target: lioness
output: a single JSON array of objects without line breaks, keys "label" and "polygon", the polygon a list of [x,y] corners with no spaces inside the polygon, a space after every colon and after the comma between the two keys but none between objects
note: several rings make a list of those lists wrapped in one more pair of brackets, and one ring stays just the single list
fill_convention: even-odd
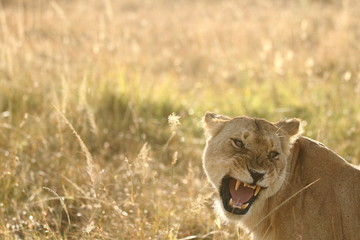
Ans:
[{"label": "lioness", "polygon": [[233,118],[208,112],[204,118],[205,127],[208,137],[203,156],[203,166],[209,181],[217,191],[215,205],[217,212],[225,219],[239,223],[241,227],[251,232],[252,239],[270,239],[279,240],[302,239],[306,240],[313,239],[320,240],[339,239],[360,239],[360,170],[348,163],[342,158],[322,144],[311,139],[301,136],[302,131],[300,119],[292,119],[271,123],[263,119],[244,117],[237,117]]}]

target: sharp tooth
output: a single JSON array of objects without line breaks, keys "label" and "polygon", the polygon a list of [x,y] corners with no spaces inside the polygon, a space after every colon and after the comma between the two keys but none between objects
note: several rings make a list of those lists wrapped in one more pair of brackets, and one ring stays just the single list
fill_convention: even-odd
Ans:
[{"label": "sharp tooth", "polygon": [[236,182],[235,189],[235,191],[237,191],[241,183],[238,179]]},{"label": "sharp tooth", "polygon": [[249,203],[245,203],[247,204],[243,204],[241,207],[241,209],[244,209],[248,207],[249,205]]},{"label": "sharp tooth", "polygon": [[250,186],[246,183],[244,183],[245,188],[246,187],[248,187]]},{"label": "sharp tooth", "polygon": [[229,201],[229,204],[232,208],[233,206],[233,202],[232,197]]},{"label": "sharp tooth", "polygon": [[257,195],[259,192],[261,188],[260,186],[256,186],[256,187],[255,191],[254,196],[258,196]]}]

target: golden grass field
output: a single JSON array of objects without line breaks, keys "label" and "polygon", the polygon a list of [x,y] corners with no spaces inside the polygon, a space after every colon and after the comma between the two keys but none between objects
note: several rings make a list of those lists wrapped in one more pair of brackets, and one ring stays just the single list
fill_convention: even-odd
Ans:
[{"label": "golden grass field", "polygon": [[301,118],[307,122],[305,135],[323,142],[352,163],[360,164],[360,3],[355,0],[336,1],[234,0],[156,0],[0,0],[0,239],[246,239],[247,235],[233,225],[222,223],[211,210],[211,189],[202,170],[201,155],[205,141],[200,121],[206,110],[231,115],[247,115],[266,118],[272,121],[293,117]]}]

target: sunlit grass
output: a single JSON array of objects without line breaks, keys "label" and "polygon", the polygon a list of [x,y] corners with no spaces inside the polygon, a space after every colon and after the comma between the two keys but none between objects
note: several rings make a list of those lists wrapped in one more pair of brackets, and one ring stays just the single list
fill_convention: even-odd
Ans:
[{"label": "sunlit grass", "polygon": [[305,135],[321,140],[352,163],[359,163],[360,156],[359,141],[360,103],[359,35],[360,9],[357,1],[347,1],[343,3],[302,1],[298,3],[275,1],[111,1],[47,1],[1,0],[0,8],[0,239],[244,239],[244,234],[234,226],[221,223],[213,213],[211,207],[211,190],[201,169],[201,153],[205,142],[200,120],[207,110],[230,115],[251,115],[275,121],[287,117],[299,117],[307,122]]}]

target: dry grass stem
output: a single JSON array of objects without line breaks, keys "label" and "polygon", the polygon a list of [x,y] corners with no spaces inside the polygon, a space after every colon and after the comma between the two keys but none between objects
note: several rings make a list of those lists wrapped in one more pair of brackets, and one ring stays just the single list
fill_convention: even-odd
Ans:
[{"label": "dry grass stem", "polygon": [[93,190],[95,191],[97,184],[98,186],[99,180],[98,167],[95,163],[91,154],[83,141],[72,125],[65,116],[65,115],[61,113],[59,109],[54,105],[54,109],[55,108],[57,112],[68,126],[70,128],[80,144],[82,150],[85,155],[87,163],[87,167],[86,167],[88,175],[90,176],[91,181],[93,185]]}]

